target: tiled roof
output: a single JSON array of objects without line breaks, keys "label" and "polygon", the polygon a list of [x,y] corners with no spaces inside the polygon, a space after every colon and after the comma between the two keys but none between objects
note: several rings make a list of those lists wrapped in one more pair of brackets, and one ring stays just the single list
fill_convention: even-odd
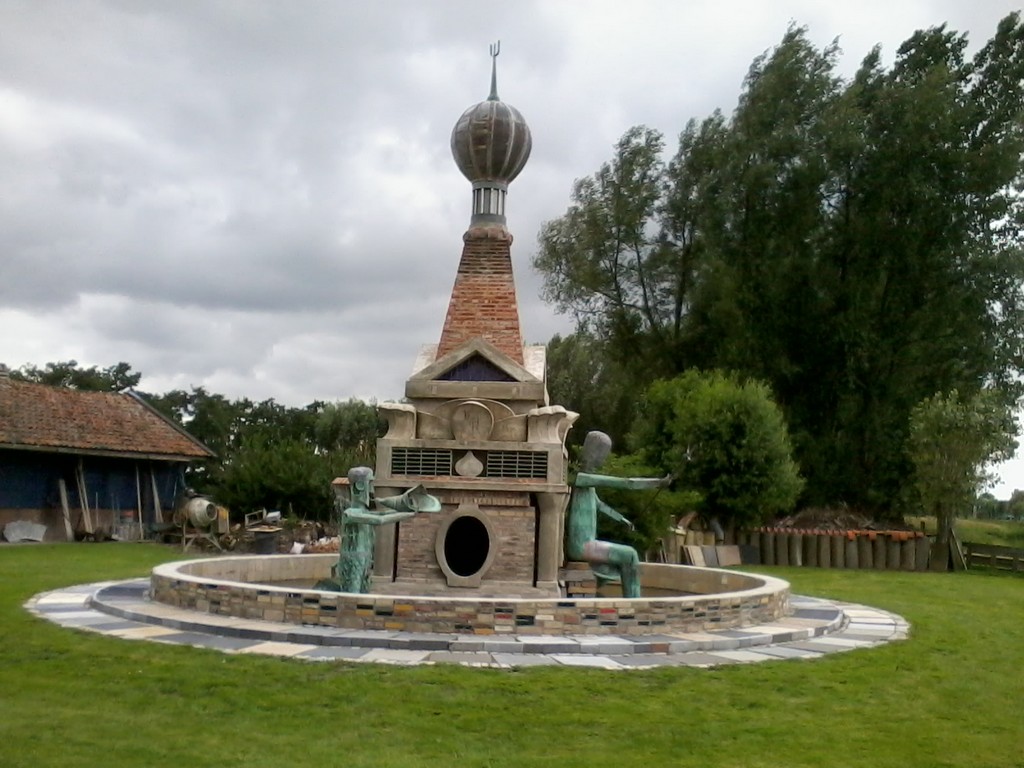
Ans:
[{"label": "tiled roof", "polygon": [[89,454],[136,455],[159,459],[202,459],[214,455],[207,448],[134,395],[123,393],[81,391],[22,381],[0,375],[0,448],[61,451]]}]

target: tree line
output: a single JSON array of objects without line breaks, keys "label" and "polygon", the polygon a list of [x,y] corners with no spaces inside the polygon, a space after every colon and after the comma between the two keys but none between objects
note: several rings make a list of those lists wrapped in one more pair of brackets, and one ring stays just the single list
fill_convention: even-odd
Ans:
[{"label": "tree line", "polygon": [[[968,58],[966,36],[941,26],[917,32],[899,47],[892,66],[883,66],[880,50],[871,50],[851,79],[836,75],[838,46],[815,47],[802,27],[791,27],[776,47],[753,61],[732,115],[717,112],[686,124],[670,157],[662,132],[641,125],[628,130],[615,146],[613,156],[592,175],[575,182],[566,214],[543,225],[533,263],[543,277],[545,298],[576,320],[576,332],[548,344],[549,387],[553,400],[582,412],[577,436],[596,426],[637,451],[635,424],[650,404],[643,394],[653,382],[693,371],[725,371],[739,380],[762,382],[781,409],[804,482],[799,501],[812,506],[846,505],[881,517],[895,517],[921,503],[915,460],[926,460],[925,439],[911,429],[915,408],[924,428],[956,434],[961,404],[1008,413],[1017,405],[1024,361],[1024,274],[1022,172],[1024,149],[1024,26],[1015,12],[1000,22],[993,37]],[[1006,440],[990,446],[981,463],[1013,452]],[[1012,439],[1015,427],[1002,416],[994,420]]]}]

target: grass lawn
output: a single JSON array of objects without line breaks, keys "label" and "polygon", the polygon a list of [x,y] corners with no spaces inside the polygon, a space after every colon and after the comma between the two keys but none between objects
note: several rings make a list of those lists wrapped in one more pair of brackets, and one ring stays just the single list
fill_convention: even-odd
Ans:
[{"label": "grass lawn", "polygon": [[1024,578],[1010,576],[771,568],[763,570],[790,580],[798,593],[848,599],[901,613],[914,625],[910,641],[808,661],[789,661],[716,668],[617,672],[564,668],[502,670],[305,663],[121,640],[63,629],[28,615],[21,603],[39,591],[77,583],[145,574],[152,564],[179,557],[176,551],[149,545],[0,546],[0,766],[180,766],[184,768],[211,766],[582,766],[1024,766]]}]

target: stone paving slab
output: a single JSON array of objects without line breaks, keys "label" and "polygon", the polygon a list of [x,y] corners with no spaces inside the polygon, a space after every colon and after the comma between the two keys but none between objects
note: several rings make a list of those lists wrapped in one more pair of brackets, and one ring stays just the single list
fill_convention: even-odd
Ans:
[{"label": "stone paving slab", "polygon": [[31,613],[63,626],[127,639],[196,646],[230,653],[263,654],[313,661],[355,661],[402,665],[423,664],[454,664],[500,668],[555,665],[620,670],[675,666],[705,667],[793,659],[817,659],[832,653],[870,647],[907,638],[911,627],[902,617],[865,606],[794,595],[794,614],[774,623],[729,630],[635,636],[603,635],[554,636],[544,635],[483,636],[403,632],[292,625],[188,611],[148,601],[148,579],[80,585],[35,596],[24,605]]}]

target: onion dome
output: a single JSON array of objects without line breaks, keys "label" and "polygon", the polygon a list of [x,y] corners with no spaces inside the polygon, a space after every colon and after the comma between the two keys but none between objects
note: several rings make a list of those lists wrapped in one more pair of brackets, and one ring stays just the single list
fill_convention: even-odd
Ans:
[{"label": "onion dome", "polygon": [[451,136],[451,148],[456,163],[462,173],[473,184],[473,203],[471,224],[505,223],[505,200],[508,185],[521,172],[529,157],[532,146],[530,130],[520,111],[498,99],[496,83],[496,58],[500,51],[500,43],[490,47],[492,62],[491,91],[488,99],[468,108],[457,121]]}]

